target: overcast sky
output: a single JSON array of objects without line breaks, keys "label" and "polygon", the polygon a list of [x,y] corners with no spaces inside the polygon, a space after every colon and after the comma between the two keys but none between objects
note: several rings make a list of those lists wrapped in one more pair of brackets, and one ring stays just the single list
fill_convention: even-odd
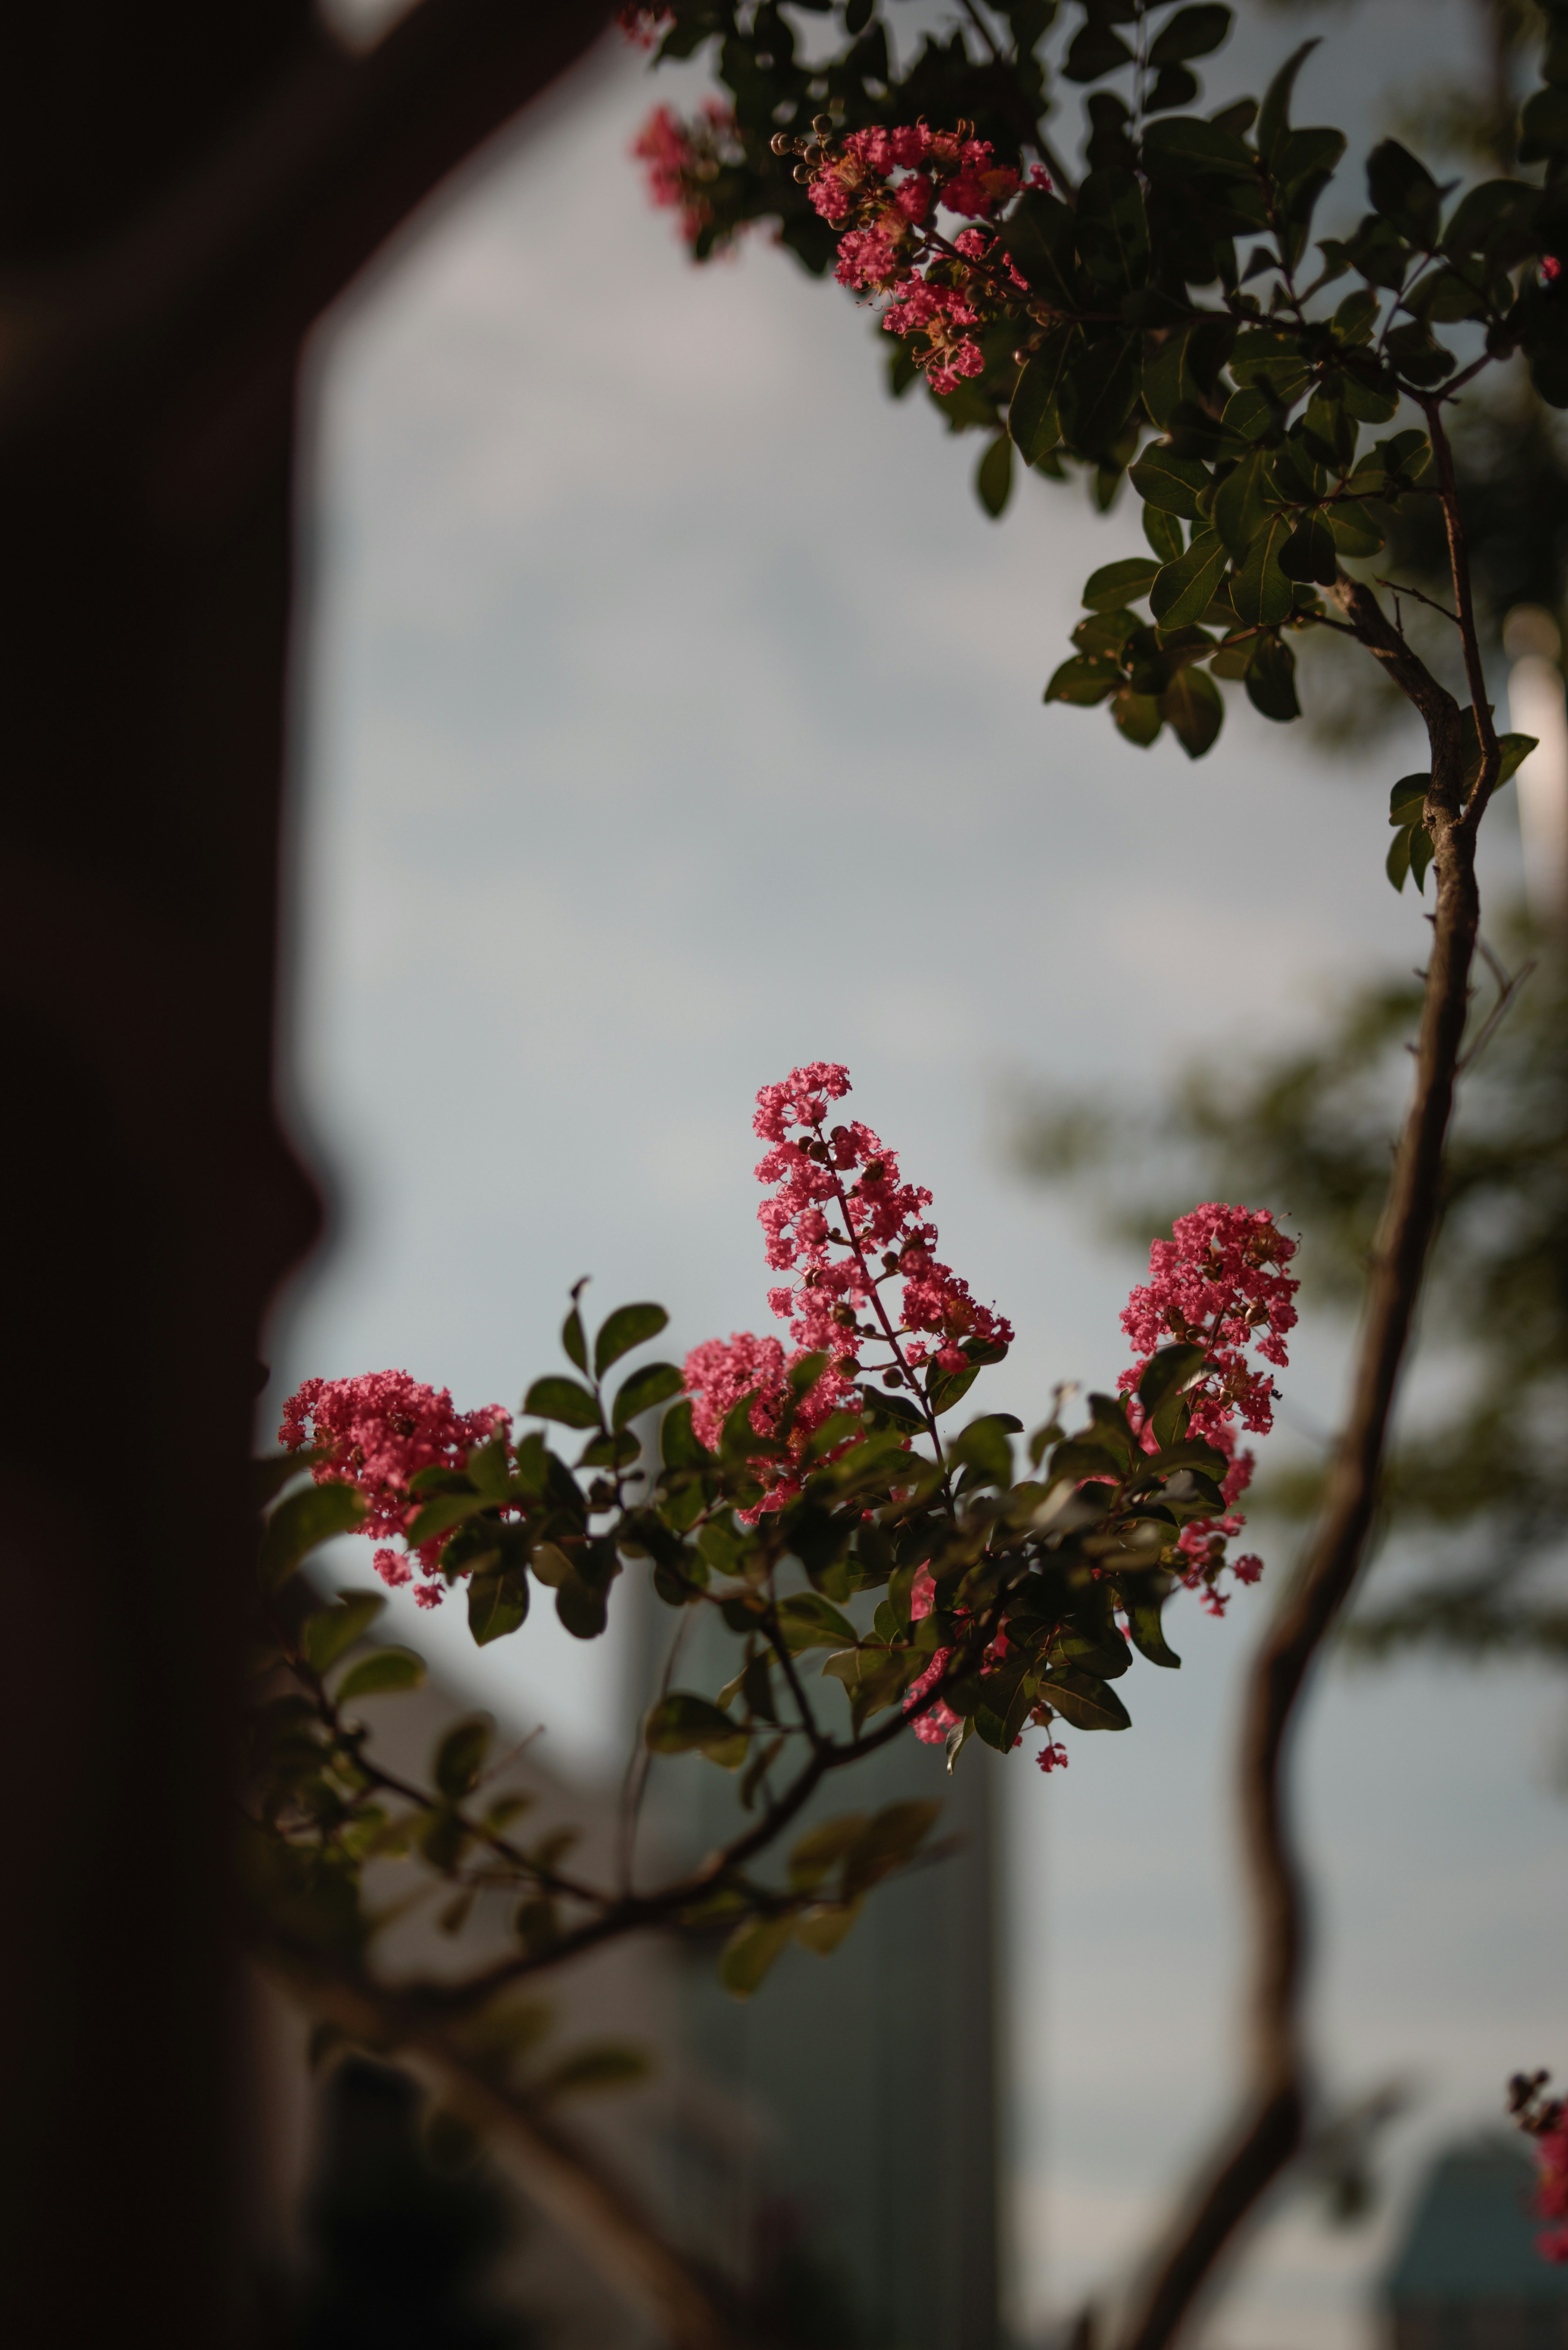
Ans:
[{"label": "overcast sky", "polygon": [[[552,1368],[566,1288],[590,1271],[598,1308],[643,1295],[670,1305],[670,1350],[766,1319],[750,1117],[756,1087],[808,1057],[846,1061],[862,1115],[934,1191],[946,1254],[1020,1334],[986,1400],[1038,1419],[1052,1380],[1109,1384],[1126,1356],[1116,1318],[1138,1264],[1096,1243],[1078,1211],[1021,1183],[1002,1148],[1007,1101],[1029,1081],[1086,1082],[1139,1099],[1195,1054],[1214,1063],[1309,1027],[1334,986],[1421,956],[1421,909],[1382,879],[1387,788],[1418,747],[1398,736],[1328,757],[1234,701],[1220,748],[1194,767],[1169,739],[1140,754],[1098,713],[1040,708],[1090,567],[1142,547],[1137,519],[1029,480],[999,525],[972,499],[976,441],[950,439],[924,402],[890,403],[867,316],[763,244],[699,273],[645,202],[626,146],[653,96],[635,55],[607,49],[396,256],[322,337],[312,390],[317,458],[304,519],[313,590],[301,656],[287,1097],[334,1202],[331,1243],[279,1315],[270,1405],[299,1377],[400,1365],[478,1406]],[[1017,2309],[1032,2324],[1118,2269],[1220,2110],[1231,1989],[1227,1764],[1235,1681],[1268,1586],[1214,1626],[1185,1602],[1171,1618],[1185,1670],[1132,1676],[1133,1735],[1076,1742],[1065,1779],[1010,1768]],[[1302,1759],[1323,1906],[1321,2010],[1334,2080],[1355,2089],[1407,2071],[1422,2098],[1397,2140],[1400,2178],[1443,2132],[1489,2115],[1512,2066],[1565,2059],[1563,1805],[1548,1786],[1556,1697],[1525,1673],[1461,1678],[1410,1668],[1323,1684]],[[479,1660],[453,1609],[399,1624],[511,1720],[547,1708],[557,1752],[593,1767],[619,1742],[615,1644],[574,1645],[546,1617]],[[1334,2241],[1287,2213],[1215,2324],[1233,2350],[1352,2342],[1378,2240]],[[1343,16],[1324,11],[1329,40],[1302,76],[1299,120],[1355,90],[1370,122],[1391,76],[1348,65]],[[1383,60],[1417,26],[1425,62],[1468,30],[1465,5],[1376,0]],[[1209,81],[1215,103],[1300,37],[1292,16],[1265,10]],[[1324,1421],[1336,1407],[1340,1340],[1306,1329],[1292,1402]],[[1513,816],[1500,808],[1488,859],[1497,888],[1517,877]]]}]

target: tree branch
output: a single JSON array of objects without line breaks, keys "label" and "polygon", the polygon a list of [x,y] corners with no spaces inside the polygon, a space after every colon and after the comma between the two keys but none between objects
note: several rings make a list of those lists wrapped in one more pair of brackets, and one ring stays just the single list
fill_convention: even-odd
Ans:
[{"label": "tree branch", "polygon": [[316,28],[252,116],[205,155],[202,166],[104,244],[8,292],[0,303],[0,441],[58,422],[61,404],[73,409],[160,396],[172,375],[196,379],[181,392],[188,403],[292,365],[312,323],[434,189],[587,49],[608,19],[608,0],[424,0],[369,54],[354,57]]},{"label": "tree branch", "polygon": [[[1285,1805],[1284,1767],[1292,1722],[1318,1651],[1354,1587],[1376,1506],[1392,1404],[1439,1211],[1444,1144],[1451,1109],[1479,920],[1473,826],[1460,817],[1463,760],[1459,708],[1391,627],[1368,588],[1343,577],[1334,593],[1358,635],[1426,718],[1434,767],[1426,816],[1436,844],[1437,906],[1417,1056],[1416,1083],[1375,1248],[1346,1419],[1331,1462],[1320,1519],[1248,1676],[1240,1757],[1242,1847],[1252,1930],[1248,2075],[1237,2114],[1137,2301],[1122,2337],[1122,2350],[1166,2350],[1240,2226],[1301,2147],[1307,2099],[1300,2004],[1304,1956],[1302,1877]],[[1469,613],[1469,576],[1460,565],[1458,599],[1461,616]]]},{"label": "tree branch", "polygon": [[530,2199],[563,2230],[624,2302],[656,2325],[669,2350],[736,2350],[731,2327],[704,2282],[659,2233],[627,2189],[608,2175],[528,2096],[502,2084],[461,2046],[452,2032],[392,1994],[373,1988],[349,1972],[275,1944],[264,1953],[270,1970],[297,2004],[361,2044],[396,2054],[500,2152]]}]

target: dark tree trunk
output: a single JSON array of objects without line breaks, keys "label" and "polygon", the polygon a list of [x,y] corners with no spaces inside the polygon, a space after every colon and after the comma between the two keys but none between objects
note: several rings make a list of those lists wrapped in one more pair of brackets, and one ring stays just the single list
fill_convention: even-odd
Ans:
[{"label": "dark tree trunk", "polygon": [[318,1210],[272,1108],[278,831],[290,629],[295,381],[300,346],[318,311],[436,182],[586,47],[606,11],[565,1],[431,0],[369,58],[348,59],[314,32],[306,0],[163,0],[140,8],[13,6],[0,51],[0,657],[9,780],[1,834],[0,1025],[11,1118],[2,1161],[10,1272],[3,1381],[5,1624],[12,1658],[0,1717],[9,1843],[0,1983],[5,2171],[0,2185],[0,2323],[11,2342],[100,2349],[140,2324],[167,2350],[212,2350],[246,2332],[235,2187],[244,2150],[229,1884],[237,1612],[253,1540],[246,1479],[260,1318],[276,1282],[310,1244]]}]

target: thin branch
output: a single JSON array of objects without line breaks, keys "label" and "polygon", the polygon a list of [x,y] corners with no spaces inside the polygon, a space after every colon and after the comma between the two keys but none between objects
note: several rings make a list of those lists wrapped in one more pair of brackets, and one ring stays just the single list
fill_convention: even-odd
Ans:
[{"label": "thin branch", "polygon": [[1472,790],[1466,814],[1477,823],[1491,795],[1500,770],[1501,755],[1488,697],[1469,585],[1469,560],[1451,450],[1442,419],[1440,400],[1430,397],[1421,400],[1443,491],[1443,510],[1468,681],[1481,753],[1480,770]]},{"label": "thin branch", "polygon": [[1419,589],[1407,584],[1396,583],[1379,575],[1376,584],[1386,588],[1397,596],[1407,595],[1436,611],[1457,627],[1461,625],[1456,614]]},{"label": "thin branch", "polygon": [[452,2029],[393,1994],[370,1987],[342,1964],[279,1943],[265,1952],[268,1968],[300,2005],[362,2045],[395,2053],[503,2156],[528,2198],[569,2236],[619,2297],[644,2321],[651,2321],[667,2350],[737,2350],[733,2332],[706,2283],[662,2236],[626,2189],[604,2170],[534,2099],[507,2086],[464,2049]]}]

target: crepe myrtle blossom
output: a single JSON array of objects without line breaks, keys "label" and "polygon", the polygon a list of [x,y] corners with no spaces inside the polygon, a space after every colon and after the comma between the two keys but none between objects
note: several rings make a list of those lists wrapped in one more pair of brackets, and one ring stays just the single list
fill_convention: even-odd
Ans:
[{"label": "crepe myrtle blossom", "polygon": [[[646,165],[649,200],[656,207],[676,210],[683,240],[693,246],[713,227],[715,217],[711,188],[727,164],[740,159],[733,113],[720,101],[708,99],[691,120],[683,122],[667,105],[654,108],[630,148],[631,157]],[[711,241],[716,244],[727,243],[734,231],[723,231]]]},{"label": "crepe myrtle blossom", "polygon": [[[297,1451],[309,1445],[317,1454],[311,1469],[315,1482],[350,1484],[366,1503],[365,1533],[403,1538],[421,1503],[408,1489],[414,1474],[431,1466],[461,1471],[473,1450],[510,1429],[510,1415],[496,1404],[465,1414],[455,1411],[449,1389],[434,1390],[400,1369],[335,1380],[306,1378],[286,1402],[278,1433],[286,1451]],[[445,1535],[415,1549],[379,1547],[373,1556],[375,1570],[390,1587],[410,1584],[416,1565],[426,1578],[413,1593],[418,1605],[437,1606],[444,1593],[437,1565]]]},{"label": "crepe myrtle blossom", "polygon": [[[799,154],[795,176],[807,182],[812,207],[840,235],[836,277],[850,290],[886,299],[883,328],[907,340],[910,355],[937,393],[950,393],[961,380],[983,372],[984,356],[974,332],[1017,310],[1029,290],[993,233],[977,227],[944,232],[940,213],[989,221],[1021,191],[1021,175],[964,123],[952,131],[932,131],[925,123],[865,130],[833,141],[830,117],[818,117],[810,140],[774,136],[775,155]],[[1036,168],[1032,183],[1049,185],[1048,176]]]},{"label": "crepe myrtle blossom", "polygon": [[1537,2216],[1550,2223],[1536,2238],[1537,2251],[1553,2263],[1568,2263],[1568,2100],[1548,2094],[1549,2073],[1541,2069],[1532,2074],[1515,2074],[1509,2083],[1508,2107],[1519,2128],[1532,2137],[1539,2168],[1535,2207]]},{"label": "crepe myrtle blossom", "polygon": [[919,1372],[955,1373],[971,1366],[966,1342],[1004,1351],[1013,1337],[1012,1325],[970,1294],[968,1284],[935,1254],[939,1233],[928,1216],[930,1191],[903,1181],[897,1155],[863,1121],[828,1123],[830,1107],[851,1090],[845,1066],[818,1061],[759,1091],[753,1127],[768,1148],[754,1172],[772,1191],[758,1209],[769,1269],[795,1277],[769,1291],[769,1307],[789,1330],[793,1347],[747,1332],[709,1341],[688,1355],[683,1371],[698,1437],[716,1451],[725,1417],[747,1393],[755,1395],[750,1419],[759,1434],[774,1434],[788,1392],[788,1373],[806,1357],[826,1357],[825,1366],[796,1403],[784,1462],[760,1458],[754,1471],[769,1491],[762,1508],[778,1508],[800,1485],[794,1467],[813,1431],[833,1412],[862,1409],[857,1379],[869,1372],[920,1399]]},{"label": "crepe myrtle blossom", "polygon": [[1151,1244],[1148,1282],[1134,1288],[1121,1322],[1139,1357],[1118,1379],[1135,1429],[1147,1451],[1160,1449],[1134,1391],[1151,1356],[1173,1340],[1200,1346],[1206,1357],[1203,1373],[1189,1393],[1189,1434],[1216,1447],[1231,1464],[1220,1482],[1223,1513],[1185,1523],[1176,1544],[1187,1565],[1182,1579],[1217,1616],[1226,1606],[1217,1580],[1226,1567],[1239,1583],[1255,1583],[1262,1563],[1251,1554],[1230,1561],[1226,1546],[1245,1523],[1234,1505],[1251,1480],[1256,1456],[1237,1450],[1236,1419],[1248,1432],[1265,1434],[1271,1430],[1275,1396],[1271,1369],[1257,1370],[1246,1358],[1249,1348],[1271,1367],[1286,1367],[1285,1337],[1298,1320],[1293,1300],[1300,1283],[1284,1270],[1297,1250],[1267,1211],[1210,1201],[1175,1220],[1171,1239]]}]

